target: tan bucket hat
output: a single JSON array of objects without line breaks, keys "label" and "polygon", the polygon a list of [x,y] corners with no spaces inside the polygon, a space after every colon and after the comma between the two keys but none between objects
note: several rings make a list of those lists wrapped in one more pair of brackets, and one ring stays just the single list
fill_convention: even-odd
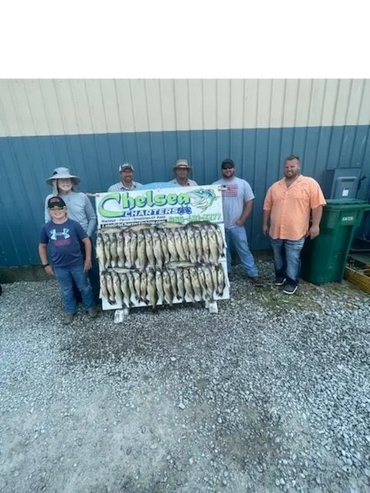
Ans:
[{"label": "tan bucket hat", "polygon": [[178,160],[177,160],[173,168],[175,170],[179,168],[185,168],[191,170],[192,168],[189,164],[187,160],[185,159],[180,159]]}]

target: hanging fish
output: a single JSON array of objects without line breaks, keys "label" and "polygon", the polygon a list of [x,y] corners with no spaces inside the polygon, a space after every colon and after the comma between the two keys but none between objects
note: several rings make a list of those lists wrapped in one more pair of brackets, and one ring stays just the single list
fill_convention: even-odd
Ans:
[{"label": "hanging fish", "polygon": [[134,232],[131,233],[130,249],[131,267],[134,267],[135,265],[136,260],[137,256],[137,234]]},{"label": "hanging fish", "polygon": [[196,247],[197,258],[198,262],[202,262],[203,261],[203,257],[202,240],[199,228],[194,228],[194,235]]},{"label": "hanging fish", "polygon": [[183,268],[184,285],[186,294],[190,299],[193,302],[195,302],[194,293],[191,281],[189,270],[185,268],[184,270]]},{"label": "hanging fish", "polygon": [[152,234],[153,244],[153,248],[154,256],[156,261],[156,265],[161,269],[163,268],[164,258],[161,241],[160,237],[157,231],[153,230]]},{"label": "hanging fish", "polygon": [[214,290],[217,290],[218,281],[217,277],[217,273],[216,266],[211,264],[208,267],[211,273],[212,281]]},{"label": "hanging fish", "polygon": [[162,230],[159,230],[157,231],[161,242],[161,245],[164,258],[164,263],[166,263],[170,262],[170,254],[168,248],[168,242],[166,233]]},{"label": "hanging fish", "polygon": [[145,230],[144,232],[146,248],[146,255],[150,266],[155,269],[155,260],[153,248],[153,241],[151,233],[149,230]]},{"label": "hanging fish", "polygon": [[135,294],[134,280],[132,272],[131,271],[126,274],[128,281],[129,290],[130,294],[130,299],[131,301],[131,296],[134,296]]},{"label": "hanging fish", "polygon": [[117,244],[117,238],[116,233],[112,233],[109,235],[110,239],[110,243],[111,261],[111,265],[112,267],[116,267],[118,264]]},{"label": "hanging fish", "polygon": [[179,260],[178,256],[178,252],[176,248],[174,237],[172,231],[168,230],[165,230],[167,237],[168,250],[169,250],[171,261],[177,261]]},{"label": "hanging fish", "polygon": [[177,298],[178,289],[177,284],[177,280],[176,275],[174,270],[170,269],[168,269],[168,271],[170,278],[171,286],[174,299],[175,298]]},{"label": "hanging fish", "polygon": [[104,271],[105,267],[106,259],[105,260],[104,244],[103,235],[99,233],[97,237],[96,250],[96,254],[97,256],[100,269],[100,272]]},{"label": "hanging fish", "polygon": [[122,300],[123,302],[121,287],[121,281],[118,273],[114,272],[112,273],[113,285],[113,289],[114,289],[116,304],[118,301],[121,306],[122,306]]},{"label": "hanging fish", "polygon": [[179,268],[175,270],[176,275],[177,287],[177,298],[183,301],[185,300],[185,291],[183,275],[183,270],[180,268]]},{"label": "hanging fish", "polygon": [[156,271],[155,277],[157,293],[158,293],[158,304],[159,302],[163,304],[164,296],[164,292],[162,275],[162,271],[158,269]]},{"label": "hanging fish", "polygon": [[131,251],[130,245],[131,241],[131,232],[129,231],[125,231],[123,232],[124,244],[125,267],[132,268]]},{"label": "hanging fish", "polygon": [[188,241],[188,237],[186,231],[182,228],[178,230],[181,238],[183,250],[185,254],[185,259],[188,260],[190,259],[190,250]]},{"label": "hanging fish", "polygon": [[138,302],[142,301],[141,300],[141,291],[140,293],[141,287],[141,279],[140,274],[138,271],[134,271],[133,274],[134,282],[135,296]]},{"label": "hanging fish", "polygon": [[172,307],[173,297],[171,282],[169,273],[167,271],[163,271],[162,276],[163,281],[164,297],[165,301]]},{"label": "hanging fish", "polygon": [[223,296],[223,294],[226,284],[225,280],[225,276],[223,268],[221,264],[220,264],[216,267],[217,271],[217,288],[216,292],[219,296]]},{"label": "hanging fish", "polygon": [[202,299],[202,295],[200,282],[196,268],[193,267],[189,269],[189,270],[191,282],[195,297],[198,297],[199,302]]},{"label": "hanging fish", "polygon": [[206,229],[208,238],[208,242],[210,253],[210,259],[211,263],[216,264],[214,265],[218,264],[219,254],[220,254],[216,236],[215,232],[212,228],[208,227]]},{"label": "hanging fish", "polygon": [[173,235],[175,244],[179,259],[183,261],[189,260],[188,259],[183,248],[183,245],[182,240],[180,234],[178,230],[174,230]]},{"label": "hanging fish", "polygon": [[205,263],[209,263],[209,259],[210,251],[208,240],[207,231],[204,226],[203,228],[200,228],[201,239],[202,243],[203,259]]},{"label": "hanging fish", "polygon": [[113,286],[113,282],[111,274],[108,272],[106,272],[105,275],[107,288],[108,294],[108,302],[111,304],[115,304],[115,294]]},{"label": "hanging fish", "polygon": [[141,275],[141,283],[140,287],[141,301],[147,304],[147,273],[145,270]]},{"label": "hanging fish", "polygon": [[118,267],[124,267],[125,263],[124,252],[124,245],[123,234],[121,230],[120,232],[116,234],[117,240],[117,249],[118,263],[117,261]]},{"label": "hanging fish", "polygon": [[156,308],[157,302],[158,300],[156,287],[154,271],[151,269],[149,269],[147,279],[147,290],[148,294],[149,302],[152,306],[154,311]]},{"label": "hanging fish", "polygon": [[141,231],[138,235],[137,246],[137,261],[140,271],[143,271],[145,268],[147,263],[146,248],[145,239],[144,235]]},{"label": "hanging fish", "polygon": [[102,271],[100,277],[100,298],[105,298],[109,303],[109,295],[107,287],[107,283],[105,273],[106,272]]},{"label": "hanging fish", "polygon": [[105,264],[105,268],[107,268],[111,266],[111,261],[110,242],[109,234],[105,233],[103,235],[104,244]]},{"label": "hanging fish", "polygon": [[128,282],[127,275],[123,273],[119,274],[119,275],[121,283],[121,289],[123,296],[123,302],[126,307],[129,308],[133,305],[132,304],[130,297],[129,287]]},{"label": "hanging fish", "polygon": [[205,301],[209,301],[210,300],[210,296],[209,298],[207,287],[205,279],[205,275],[202,267],[198,267],[197,270],[198,274],[198,278],[200,282],[202,295],[202,299]]},{"label": "hanging fish", "polygon": [[189,258],[191,262],[196,263],[198,259],[195,240],[194,232],[194,228],[190,227],[186,229],[186,233],[188,241],[189,253]]},{"label": "hanging fish", "polygon": [[208,267],[204,266],[203,268],[204,276],[205,274],[205,279],[207,290],[207,295],[210,301],[213,301],[213,297],[214,289],[212,277],[210,270],[209,271]]},{"label": "hanging fish", "polygon": [[218,246],[219,254],[221,257],[225,257],[225,245],[223,237],[222,232],[219,226],[212,226],[214,227]]}]

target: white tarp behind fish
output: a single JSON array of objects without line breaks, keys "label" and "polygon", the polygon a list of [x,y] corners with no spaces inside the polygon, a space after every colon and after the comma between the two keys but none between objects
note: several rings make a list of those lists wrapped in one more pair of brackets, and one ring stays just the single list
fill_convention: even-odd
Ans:
[{"label": "white tarp behind fish", "polygon": [[226,263],[226,246],[222,210],[222,197],[219,185],[203,187],[182,187],[126,192],[118,192],[98,194],[96,201],[98,221],[97,247],[96,248],[100,271],[101,296],[103,310],[162,305],[170,305],[187,302],[210,302],[229,298],[229,286]]}]

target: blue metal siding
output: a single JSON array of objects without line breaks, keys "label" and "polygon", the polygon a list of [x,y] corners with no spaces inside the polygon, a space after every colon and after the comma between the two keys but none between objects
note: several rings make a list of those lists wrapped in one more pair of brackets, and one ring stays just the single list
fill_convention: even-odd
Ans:
[{"label": "blue metal siding", "polygon": [[200,184],[211,183],[220,177],[220,162],[226,157],[232,157],[237,165],[237,175],[251,183],[256,197],[253,215],[248,222],[248,230],[251,248],[255,250],[269,248],[269,243],[261,232],[261,218],[263,199],[268,187],[282,175],[283,158],[292,153],[300,155],[303,165],[303,173],[315,178],[324,186],[326,170],[342,167],[361,167],[366,179],[360,191],[359,198],[365,198],[370,182],[370,164],[369,125],[354,126],[240,129],[230,130],[175,131],[48,136],[16,137],[0,137],[0,165],[1,169],[0,192],[1,217],[0,222],[0,266],[10,266],[39,264],[37,249],[39,231],[43,221],[43,211],[45,196],[52,190],[44,182],[56,166],[67,166],[82,179],[79,190],[91,192],[106,191],[109,185],[118,181],[118,164],[124,161],[131,161],[135,167],[135,179],[143,183],[169,180],[173,177],[172,164],[180,157],[189,159],[193,167],[192,177]]}]

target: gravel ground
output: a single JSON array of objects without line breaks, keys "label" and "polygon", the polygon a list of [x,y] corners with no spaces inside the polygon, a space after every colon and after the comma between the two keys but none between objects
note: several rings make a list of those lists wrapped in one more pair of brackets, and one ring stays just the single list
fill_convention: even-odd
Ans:
[{"label": "gravel ground", "polygon": [[122,324],[113,324],[113,312],[104,312],[92,323],[82,311],[70,326],[64,328],[60,321],[62,310],[58,287],[54,281],[6,284],[0,301],[1,387],[0,416],[0,490],[7,493],[78,492],[215,492],[266,493],[283,491],[296,492],[370,492],[370,473],[369,296],[347,284],[317,287],[303,282],[297,296],[287,297],[272,285],[272,263],[259,261],[260,272],[270,283],[263,289],[253,288],[244,277],[240,266],[235,266],[231,300],[219,302],[219,314],[211,314],[199,305],[160,309],[157,315],[142,309],[135,310]]}]

